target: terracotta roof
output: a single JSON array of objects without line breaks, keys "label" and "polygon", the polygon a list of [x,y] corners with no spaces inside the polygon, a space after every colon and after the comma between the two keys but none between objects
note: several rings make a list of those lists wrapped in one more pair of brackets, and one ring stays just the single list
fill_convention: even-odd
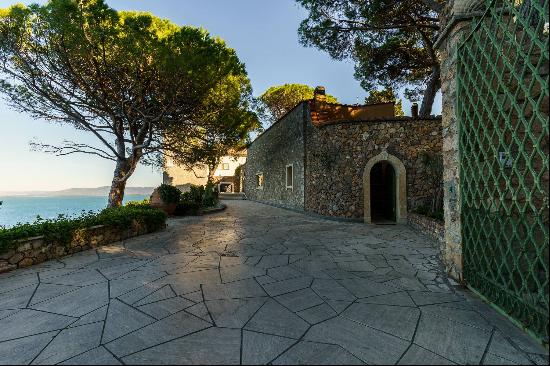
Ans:
[{"label": "terracotta roof", "polygon": [[322,127],[341,124],[353,124],[381,122],[393,122],[397,123],[404,122],[417,122],[437,120],[441,121],[442,118],[441,115],[435,116],[432,115],[427,117],[419,117],[415,118],[408,116],[383,117],[362,119],[350,120],[341,120],[327,121],[321,124],[317,125],[317,127]]},{"label": "terracotta roof", "polygon": [[395,119],[395,102],[383,103],[379,103],[364,105],[349,105],[333,103],[329,103],[313,99],[308,101],[310,109],[311,119],[313,124],[318,127],[326,124],[338,122],[365,120],[380,118]]}]

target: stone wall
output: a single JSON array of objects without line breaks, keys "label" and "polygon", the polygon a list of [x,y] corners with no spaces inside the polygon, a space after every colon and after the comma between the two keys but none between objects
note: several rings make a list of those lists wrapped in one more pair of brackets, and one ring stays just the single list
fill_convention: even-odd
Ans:
[{"label": "stone wall", "polygon": [[27,267],[32,265],[41,263],[48,260],[76,253],[85,250],[108,244],[140,235],[142,235],[150,232],[146,226],[133,222],[132,227],[122,229],[115,226],[100,225],[75,231],[72,238],[69,243],[65,244],[46,241],[43,236],[36,237],[20,240],[14,248],[6,251],[0,252],[0,273],[6,272],[18,268]]},{"label": "stone wall", "polygon": [[[247,199],[278,205],[284,207],[299,209],[304,209],[304,122],[308,112],[307,103],[301,103],[276,122],[256,139],[249,148],[247,162],[244,168],[245,174],[244,189]],[[292,188],[286,188],[286,167],[289,163],[293,165],[294,180]],[[259,172],[263,174],[264,180],[264,187],[258,187],[256,176]]]},{"label": "stone wall", "polygon": [[441,118],[413,119],[406,117],[395,117],[390,119],[339,122],[316,127],[310,123],[306,124],[306,138],[305,209],[322,215],[352,218],[363,218],[364,211],[363,184],[363,175],[366,164],[372,158],[384,151],[396,157],[406,166],[406,196],[409,210],[428,203],[433,194],[432,185],[426,178],[426,169],[421,160],[421,153],[426,152],[439,155],[442,149]]},{"label": "stone wall", "polygon": [[440,16],[441,23],[445,25],[445,31],[438,43],[438,56],[441,62],[441,74],[443,145],[442,151],[444,170],[443,178],[444,196],[445,245],[442,251],[442,255],[448,274],[457,280],[462,281],[463,277],[461,221],[461,210],[459,167],[459,139],[457,117],[457,94],[456,90],[457,54],[457,48],[460,41],[469,28],[470,24],[470,19],[458,20],[454,16],[453,10],[454,6],[454,0],[450,0],[446,5]]},{"label": "stone wall", "polygon": [[445,227],[444,222],[439,221],[435,219],[425,216],[413,213],[409,213],[407,218],[408,224],[416,230],[424,234],[435,241],[441,248],[444,244],[445,240]]}]

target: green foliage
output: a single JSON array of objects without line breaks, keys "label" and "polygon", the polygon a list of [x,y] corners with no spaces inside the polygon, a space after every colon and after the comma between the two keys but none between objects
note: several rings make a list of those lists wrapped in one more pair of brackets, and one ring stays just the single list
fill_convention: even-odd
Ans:
[{"label": "green foliage", "polygon": [[429,182],[431,191],[430,198],[431,203],[430,208],[431,212],[443,212],[443,173],[444,169],[443,162],[443,158],[441,154],[436,154],[424,151],[420,155],[420,160],[425,170],[425,179]]},{"label": "green foliage", "polygon": [[[234,177],[239,178],[241,175],[243,167],[242,163],[241,165],[237,166],[235,169]],[[1,202],[0,204],[1,206]]]},{"label": "green foliage", "polygon": [[176,206],[176,210],[174,211],[174,215],[176,216],[193,215],[197,215],[201,207],[201,204],[193,201],[184,200],[186,201],[182,201]]},{"label": "green foliage", "polygon": [[68,244],[71,240],[75,231],[98,225],[116,226],[122,229],[130,228],[135,221],[146,226],[149,231],[155,231],[163,228],[167,217],[164,211],[147,206],[139,205],[129,205],[115,208],[108,208],[98,213],[90,212],[83,212],[80,216],[72,217],[61,215],[54,219],[42,219],[39,215],[34,223],[29,223],[19,224],[10,228],[0,228],[0,252],[12,248],[18,240],[39,236],[44,236],[47,242],[55,242],[61,244]]},{"label": "green foliage", "polygon": [[432,100],[440,85],[438,60],[433,45],[439,33],[439,14],[444,0],[417,1],[417,0],[295,0],[309,13],[307,18],[302,21],[298,31],[301,43],[306,46],[312,46],[324,51],[336,60],[351,59],[355,62],[355,76],[365,90],[373,90],[379,85],[392,87],[396,90],[404,86],[410,88],[405,92],[409,99],[416,100],[424,91],[424,98],[429,104],[428,115],[431,110]]},{"label": "green foliage", "polygon": [[[298,104],[303,101],[312,99],[314,96],[314,88],[301,84],[283,84],[285,85],[269,87],[259,98],[263,105],[263,113],[271,124],[278,120]],[[330,103],[338,103],[337,99],[334,96],[326,94],[326,101]]]},{"label": "green foliage", "polygon": [[163,202],[169,204],[174,203],[178,203],[180,200],[181,195],[181,191],[177,188],[173,186],[166,184],[162,184],[158,187],[158,191]]},{"label": "green foliage", "polygon": [[[50,0],[43,5],[17,5],[0,11],[0,92],[14,109],[41,120],[63,123],[82,131],[86,131],[98,139],[99,144],[84,144],[66,140],[58,147],[37,142],[32,144],[34,148],[59,155],[86,153],[117,162],[109,202],[112,207],[121,205],[126,181],[133,173],[138,163],[162,164],[160,151],[183,155],[187,154],[186,146],[197,144],[204,140],[205,131],[216,131],[216,135],[237,133],[240,137],[239,123],[249,127],[252,117],[242,111],[247,109],[240,95],[250,90],[244,65],[223,40],[209,35],[205,30],[187,26],[182,27],[144,12],[117,11],[109,7],[104,0]],[[166,139],[166,131],[178,130],[178,139]],[[223,100],[223,108],[214,103]],[[229,94],[230,98],[220,98]]]},{"label": "green foliage", "polygon": [[215,207],[219,201],[218,193],[214,184],[209,183],[205,186],[191,186],[190,191],[182,193],[180,202],[176,208],[175,215],[195,214],[202,208],[208,208]]},{"label": "green foliage", "polygon": [[391,87],[388,87],[382,90],[371,90],[368,97],[365,98],[365,103],[368,104],[380,103],[395,102],[395,116],[405,116],[402,107],[402,101],[396,99],[396,95]]},{"label": "green foliage", "polygon": [[199,206],[202,205],[202,198],[204,194],[204,186],[199,186],[191,185],[189,191],[185,192],[182,193],[180,202],[190,202],[197,203]]},{"label": "green foliage", "polygon": [[148,199],[144,199],[141,201],[128,201],[126,204],[126,206],[131,207],[149,207],[150,205],[150,200]]},{"label": "green foliage", "polygon": [[236,154],[247,146],[250,140],[250,133],[259,129],[260,125],[257,115],[251,111],[253,102],[251,85],[249,80],[245,75],[235,76],[231,75],[221,81],[204,100],[200,112],[194,116],[194,121],[198,122],[201,127],[195,130],[192,138],[188,138],[188,131],[177,126],[168,130],[165,134],[165,138],[176,150],[177,154],[171,154],[167,151],[176,164],[188,167],[201,166],[208,166],[209,174],[208,178],[209,182],[213,179],[213,175],[222,157],[229,154]]},{"label": "green foliage", "polygon": [[217,205],[219,201],[219,198],[216,185],[210,183],[205,186],[203,195],[202,200],[202,206],[206,208],[213,207]]},{"label": "green foliage", "polygon": [[134,220],[147,225],[147,228],[152,231],[163,228],[167,217],[163,210],[156,209],[151,207],[121,206],[123,207],[109,208],[102,210],[96,219],[98,223],[95,225],[110,225],[123,227],[125,228],[130,226]]}]

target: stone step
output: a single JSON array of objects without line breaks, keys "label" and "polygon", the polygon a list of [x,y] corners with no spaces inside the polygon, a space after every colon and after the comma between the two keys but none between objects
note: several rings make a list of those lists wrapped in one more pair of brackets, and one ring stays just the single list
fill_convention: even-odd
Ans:
[{"label": "stone step", "polygon": [[245,194],[241,192],[242,193],[232,193],[220,192],[219,195],[219,199],[222,200],[245,200],[246,198]]}]

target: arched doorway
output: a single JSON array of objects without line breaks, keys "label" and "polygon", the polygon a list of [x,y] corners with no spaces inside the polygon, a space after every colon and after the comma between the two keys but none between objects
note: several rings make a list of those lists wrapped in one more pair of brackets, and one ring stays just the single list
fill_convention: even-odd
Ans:
[{"label": "arched doorway", "polygon": [[374,223],[385,223],[396,222],[396,194],[395,171],[392,165],[387,161],[382,161],[377,163],[371,168],[370,177],[370,192],[371,214],[371,221]]},{"label": "arched doorway", "polygon": [[[384,205],[378,202],[373,203],[375,212],[380,204],[386,208],[386,212],[382,208],[382,216],[388,216],[389,209],[392,208],[391,216],[394,222],[401,223],[407,223],[406,180],[406,170],[404,164],[396,157],[384,151],[368,161],[364,171],[363,179],[364,203],[364,221],[367,223],[373,223],[372,211],[371,182],[371,174],[375,176],[373,179],[375,196],[389,203]],[[378,189],[381,187],[387,187],[381,191]],[[374,219],[378,217],[376,211]],[[383,164],[377,165],[379,163]]]}]

